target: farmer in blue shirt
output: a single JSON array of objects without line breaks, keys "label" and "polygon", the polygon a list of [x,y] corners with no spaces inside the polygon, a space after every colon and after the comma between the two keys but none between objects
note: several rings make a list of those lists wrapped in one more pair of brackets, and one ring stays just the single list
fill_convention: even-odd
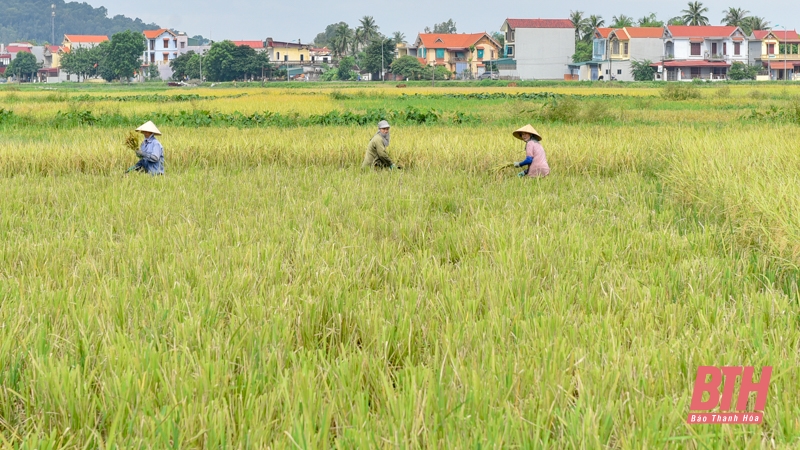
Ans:
[{"label": "farmer in blue shirt", "polygon": [[164,175],[164,163],[163,148],[160,142],[156,139],[155,135],[162,135],[152,121],[148,122],[136,129],[136,131],[142,132],[145,138],[136,154],[141,158],[135,165],[128,169],[128,172],[133,171],[144,172],[153,175]]}]

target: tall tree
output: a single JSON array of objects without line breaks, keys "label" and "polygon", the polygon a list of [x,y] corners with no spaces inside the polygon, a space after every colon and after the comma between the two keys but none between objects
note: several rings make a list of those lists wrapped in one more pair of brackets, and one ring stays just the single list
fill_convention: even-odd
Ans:
[{"label": "tall tree", "polygon": [[424,68],[417,58],[409,55],[405,55],[393,61],[391,65],[391,70],[393,74],[399,75],[405,78],[416,79],[420,76]]},{"label": "tall tree", "polygon": [[682,25],[686,25],[686,24],[682,16],[677,16],[668,20],[667,24],[670,25],[677,26]]},{"label": "tall tree", "polygon": [[621,15],[612,17],[612,23],[610,26],[611,28],[615,28],[632,27],[634,22],[632,17],[622,14]]},{"label": "tall tree", "polygon": [[374,18],[371,16],[365,16],[358,22],[360,23],[359,27],[362,31],[362,35],[363,43],[367,43],[371,41],[378,37],[380,27],[376,24]]},{"label": "tall tree", "polygon": [[761,17],[757,16],[751,16],[745,18],[742,23],[741,27],[746,34],[750,34],[756,30],[766,30],[770,29],[770,22]]},{"label": "tall tree", "polygon": [[698,1],[688,2],[688,8],[681,11],[683,20],[686,25],[695,26],[702,26],[710,24],[708,18],[709,17],[702,15],[710,10],[706,7],[704,7],[702,2]]},{"label": "tall tree", "polygon": [[587,20],[588,22],[588,26],[591,30],[592,34],[593,34],[595,29],[602,27],[605,25],[605,20],[601,17],[603,16],[595,15],[590,15]]},{"label": "tall tree", "polygon": [[395,42],[391,39],[385,38],[380,38],[372,41],[365,49],[365,55],[362,68],[367,70],[372,74],[379,74],[382,68],[386,69],[390,66],[394,59]]},{"label": "tall tree", "polygon": [[569,19],[572,23],[575,30],[575,40],[576,42],[580,40],[588,24],[588,20],[583,17],[584,11],[570,11]]},{"label": "tall tree", "polygon": [[658,20],[655,13],[651,13],[648,15],[644,16],[637,21],[637,25],[640,27],[664,27],[664,22]]},{"label": "tall tree", "polygon": [[337,56],[346,56],[350,47],[351,42],[353,39],[353,31],[345,22],[341,22],[336,29],[332,43],[333,48],[331,49]]},{"label": "tall tree", "polygon": [[342,25],[348,25],[344,22],[335,23],[327,25],[324,31],[316,35],[314,39],[313,44],[317,47],[321,47],[332,46],[336,33],[337,28]]},{"label": "tall tree", "polygon": [[392,36],[393,41],[398,44],[406,44],[407,42],[405,34],[399,31],[395,31]]},{"label": "tall tree", "polygon": [[141,68],[140,59],[142,54],[146,48],[146,41],[142,33],[129,30],[113,35],[108,46],[108,53],[104,62],[105,71],[103,77],[109,81],[112,79],[118,79],[124,81],[132,77]]},{"label": "tall tree", "polygon": [[731,7],[722,12],[725,14],[721,22],[722,23],[728,26],[735,26],[739,27],[743,25],[744,20],[748,17],[749,11],[745,10],[741,8],[735,8]]}]

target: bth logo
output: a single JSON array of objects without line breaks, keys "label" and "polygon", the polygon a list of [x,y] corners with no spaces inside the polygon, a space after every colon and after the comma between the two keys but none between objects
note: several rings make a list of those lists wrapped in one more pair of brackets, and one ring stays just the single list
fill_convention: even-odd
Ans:
[{"label": "bth logo", "polygon": [[[687,424],[758,424],[763,423],[763,411],[766,403],[772,370],[771,366],[762,367],[758,383],[754,379],[754,370],[753,366],[739,367],[730,367],[700,366],[697,371],[690,408],[691,411],[713,411],[718,405],[720,412],[704,413],[688,413]],[[748,398],[750,393],[756,393],[753,411],[747,413]],[[733,401],[737,376],[741,378],[739,390],[735,405]],[[708,400],[702,400],[707,392]]]}]

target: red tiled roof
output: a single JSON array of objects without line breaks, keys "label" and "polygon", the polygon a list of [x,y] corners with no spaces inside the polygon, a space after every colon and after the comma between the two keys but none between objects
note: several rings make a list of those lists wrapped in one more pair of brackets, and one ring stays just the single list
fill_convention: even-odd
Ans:
[{"label": "red tiled roof", "polygon": [[[672,68],[687,67],[729,67],[732,65],[730,63],[723,61],[678,61],[672,60],[674,61],[667,61],[663,62],[663,66]],[[656,63],[652,63],[651,66],[656,67],[662,65],[661,61]]]},{"label": "red tiled roof", "polygon": [[626,27],[624,29],[627,34],[631,38],[662,38],[664,31],[663,27]]},{"label": "red tiled roof", "polygon": [[608,38],[611,32],[615,30],[614,28],[604,28],[600,27],[595,30],[601,35],[602,38]]},{"label": "red tiled roof", "polygon": [[798,66],[800,66],[800,61],[771,61],[764,67],[769,67],[772,69],[780,70],[789,69],[793,69]]},{"label": "red tiled roof", "polygon": [[143,31],[144,36],[149,39],[153,39],[157,38],[166,32],[174,36],[175,36],[170,30],[161,28],[163,29],[153,30],[147,30]]},{"label": "red tiled roof", "polygon": [[422,42],[422,45],[426,48],[434,49],[439,48],[454,48],[463,49],[475,44],[484,36],[489,36],[484,31],[483,33],[463,34],[419,34],[419,38]]},{"label": "red tiled roof", "polygon": [[26,52],[31,53],[31,49],[30,47],[22,46],[7,46],[6,49],[9,53],[13,53]]},{"label": "red tiled roof", "polygon": [[771,33],[779,40],[786,40],[795,41],[800,40],[800,36],[798,34],[795,30],[772,30]]},{"label": "red tiled roof", "polygon": [[769,34],[770,30],[753,30],[752,34],[753,34],[754,39],[758,40],[762,40]]},{"label": "red tiled roof", "polygon": [[714,37],[730,37],[738,27],[732,26],[682,26],[668,25],[667,27],[671,35],[676,38],[695,37],[707,38]]},{"label": "red tiled roof", "polygon": [[261,49],[265,48],[264,42],[259,40],[246,40],[242,41],[231,41],[237,46],[246,46],[250,47],[254,49]]},{"label": "red tiled roof", "polygon": [[573,23],[568,19],[515,19],[507,18],[506,21],[511,29],[522,28],[569,28],[574,29]]},{"label": "red tiled roof", "polygon": [[80,43],[98,43],[110,40],[107,36],[91,35],[65,35],[66,39],[73,43],[79,42]]}]

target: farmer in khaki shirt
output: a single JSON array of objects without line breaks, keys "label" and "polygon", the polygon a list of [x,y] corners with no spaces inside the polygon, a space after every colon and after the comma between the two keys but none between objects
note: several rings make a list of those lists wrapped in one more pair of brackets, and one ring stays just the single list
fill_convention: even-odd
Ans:
[{"label": "farmer in khaki shirt", "polygon": [[362,168],[379,168],[400,169],[401,167],[396,166],[390,158],[387,152],[390,140],[390,124],[385,120],[381,120],[378,125],[378,131],[369,142],[366,152],[364,160],[362,164]]}]

